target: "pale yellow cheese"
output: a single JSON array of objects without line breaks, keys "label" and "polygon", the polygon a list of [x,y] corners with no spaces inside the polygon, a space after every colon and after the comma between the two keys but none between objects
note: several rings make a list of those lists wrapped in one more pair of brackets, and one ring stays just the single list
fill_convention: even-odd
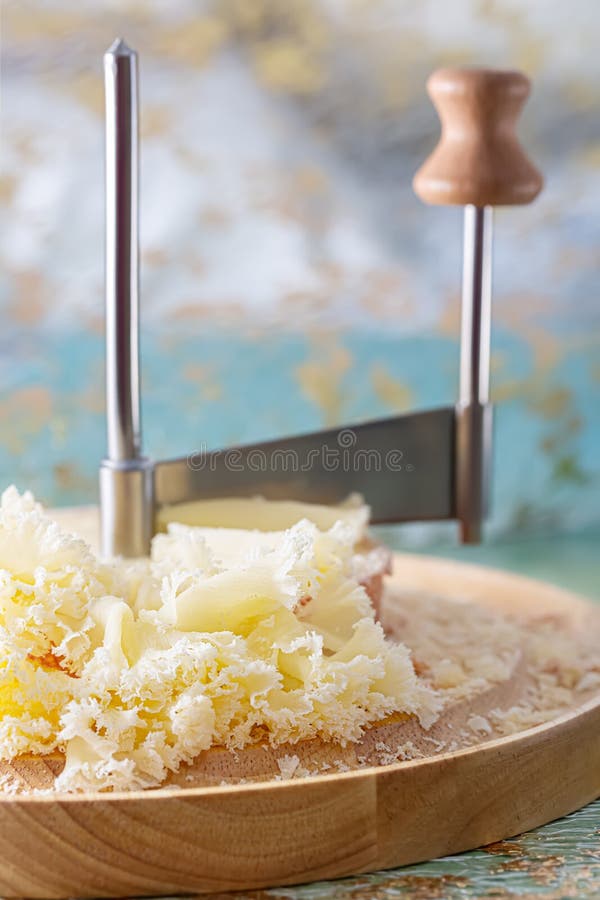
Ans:
[{"label": "pale yellow cheese", "polygon": [[168,525],[174,522],[193,526],[274,532],[284,530],[304,519],[313,523],[322,531],[327,531],[339,520],[354,526],[358,535],[364,536],[368,523],[369,511],[358,494],[349,496],[343,504],[333,506],[285,500],[267,500],[260,496],[245,498],[236,497],[194,501],[164,506],[158,512],[157,523],[160,530],[166,530]]},{"label": "pale yellow cheese", "polygon": [[79,538],[61,532],[31,497],[10,489],[3,495],[0,510],[0,758],[63,749],[67,763],[56,785],[59,790],[123,789],[158,786],[169,772],[215,744],[239,748],[263,739],[275,744],[317,737],[342,742],[358,739],[366,726],[396,711],[416,713],[426,725],[436,717],[440,699],[417,679],[407,648],[387,641],[353,569],[353,549],[364,530],[365,512],[360,509],[321,528],[306,518],[277,533],[172,525],[154,540],[150,560],[102,562]]}]

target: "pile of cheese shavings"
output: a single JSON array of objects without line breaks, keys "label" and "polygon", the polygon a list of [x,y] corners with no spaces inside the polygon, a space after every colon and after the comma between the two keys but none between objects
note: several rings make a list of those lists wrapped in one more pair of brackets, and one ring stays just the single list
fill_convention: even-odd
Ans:
[{"label": "pile of cheese shavings", "polygon": [[60,531],[31,496],[9,488],[0,504],[0,760],[27,753],[41,755],[58,750],[66,754],[66,766],[54,785],[58,791],[121,790],[159,786],[169,773],[215,744],[238,750],[252,743],[291,743],[316,737],[342,744],[359,739],[366,727],[397,711],[416,715],[426,728],[436,719],[442,701],[416,676],[407,647],[387,641],[353,569],[353,549],[361,538],[362,519],[338,521],[327,532],[304,520],[282,533],[260,534],[170,525],[167,534],[155,536],[150,560],[102,562],[81,539]]}]

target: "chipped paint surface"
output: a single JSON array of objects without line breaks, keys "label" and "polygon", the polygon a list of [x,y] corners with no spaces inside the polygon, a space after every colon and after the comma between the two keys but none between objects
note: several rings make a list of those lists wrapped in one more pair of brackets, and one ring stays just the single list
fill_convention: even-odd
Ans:
[{"label": "chipped paint surface", "polygon": [[[589,18],[600,24],[599,15],[581,0],[582,16],[537,4],[455,0],[452,16],[441,16],[433,0],[411,5],[322,0],[213,0],[199,5],[177,0],[165,7],[128,0],[116,3],[27,0],[7,4],[4,17],[3,169],[0,206],[10,224],[2,248],[0,363],[0,482],[17,481],[51,503],[89,502],[96,494],[96,466],[105,446],[102,410],[103,155],[101,54],[119,32],[142,53],[142,224],[145,434],[147,452],[156,456],[181,454],[201,441],[212,446],[453,401],[455,397],[461,228],[459,211],[426,208],[411,195],[410,177],[435,140],[437,125],[423,86],[428,71],[438,64],[479,62],[520,66],[535,78],[535,89],[520,131],[548,178],[545,193],[531,207],[497,213],[492,393],[498,407],[492,536],[575,529],[600,523],[600,407],[597,254],[600,236],[593,198],[600,188],[600,83]],[[424,540],[439,539],[434,525]]]}]

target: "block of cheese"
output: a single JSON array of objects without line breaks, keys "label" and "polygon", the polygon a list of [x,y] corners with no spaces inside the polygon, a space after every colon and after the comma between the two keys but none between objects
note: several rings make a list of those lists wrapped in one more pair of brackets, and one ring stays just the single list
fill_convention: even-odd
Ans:
[{"label": "block of cheese", "polygon": [[360,537],[365,537],[369,519],[369,510],[359,494],[353,494],[342,504],[332,506],[285,500],[267,500],[260,496],[245,498],[239,497],[199,500],[164,506],[157,513],[158,530],[166,530],[169,524],[175,522],[191,526],[231,528],[254,531],[271,532],[284,530],[304,519],[313,523],[322,531],[328,531],[336,522],[341,521],[351,525]]}]

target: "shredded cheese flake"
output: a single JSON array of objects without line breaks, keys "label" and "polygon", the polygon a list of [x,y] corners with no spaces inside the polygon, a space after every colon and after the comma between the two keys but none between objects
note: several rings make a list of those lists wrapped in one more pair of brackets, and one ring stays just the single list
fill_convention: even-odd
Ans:
[{"label": "shredded cheese flake", "polygon": [[262,741],[276,745],[318,737],[343,744],[358,739],[367,726],[394,712],[414,713],[426,726],[435,719],[442,704],[436,692],[417,678],[406,646],[387,641],[355,572],[354,548],[363,536],[366,514],[348,514],[322,530],[307,518],[278,533],[192,527],[174,523],[154,538],[150,560],[100,561],[84,541],[59,529],[32,498],[9,487],[0,503],[0,759],[62,750],[67,762],[56,782],[56,790],[117,790],[159,786],[168,774],[215,744],[234,749]]}]

